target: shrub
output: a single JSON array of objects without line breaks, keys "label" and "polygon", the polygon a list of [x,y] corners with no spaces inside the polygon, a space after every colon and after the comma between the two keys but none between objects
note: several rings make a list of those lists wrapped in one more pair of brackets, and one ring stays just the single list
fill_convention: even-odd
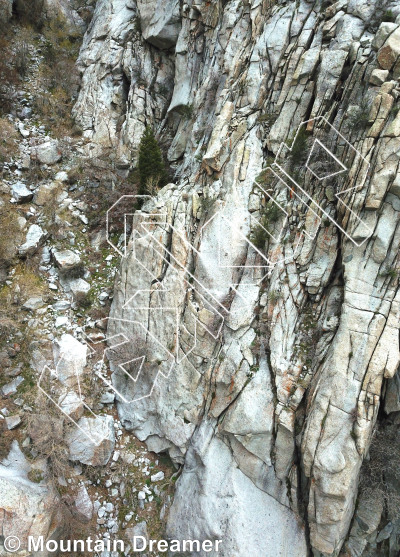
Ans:
[{"label": "shrub", "polygon": [[42,49],[43,59],[40,75],[41,88],[48,92],[39,91],[33,102],[34,109],[46,126],[52,129],[54,134],[59,137],[70,133],[73,123],[71,116],[72,101],[78,90],[79,82],[79,76],[75,64],[79,49],[79,43],[76,37],[67,32],[64,19],[59,18],[52,21],[44,31],[46,41]]},{"label": "shrub", "polygon": [[263,211],[263,215],[267,222],[271,223],[275,223],[279,220],[280,212],[278,205],[271,200],[266,205]]},{"label": "shrub", "polygon": [[378,275],[381,277],[385,277],[384,278],[388,277],[392,280],[396,279],[398,276],[398,271],[394,268],[389,267]]},{"label": "shrub", "polygon": [[0,207],[0,230],[6,232],[2,235],[2,239],[0,243],[0,264],[10,263],[12,258],[16,255],[18,242],[22,239],[22,235],[18,221],[16,212],[12,211],[7,207]]},{"label": "shrub", "polygon": [[54,187],[50,188],[46,195],[46,200],[41,213],[44,223],[46,230],[52,235],[56,237],[59,230],[60,226],[57,222],[57,212],[59,209],[59,202],[60,196],[63,191],[63,185],[59,184]]},{"label": "shrub", "polygon": [[400,494],[398,491],[398,486],[400,482],[400,468],[398,465],[400,458],[400,452],[399,433],[396,425],[386,424],[377,428],[369,450],[369,460],[365,460],[361,469],[360,484],[360,492],[372,503],[379,500],[384,502],[389,517],[392,521],[400,519]]},{"label": "shrub", "polygon": [[14,54],[11,48],[10,42],[6,36],[1,36],[0,41],[0,113],[3,114],[10,112],[13,104],[12,94],[14,89],[18,84],[19,80],[19,75],[15,67],[14,60]]},{"label": "shrub", "polygon": [[396,16],[397,15],[393,14],[392,10],[386,10],[383,15],[382,17],[382,21],[385,22],[395,22],[396,18]]},{"label": "shrub", "polygon": [[193,116],[193,106],[191,105],[181,105],[177,110],[177,111],[183,118],[187,119],[191,119]]},{"label": "shrub", "polygon": [[43,295],[44,285],[43,280],[34,271],[30,269],[28,263],[24,262],[19,264],[15,268],[15,273],[12,285],[4,287],[1,293],[1,304],[6,307],[12,304],[18,305],[22,305],[28,298]]},{"label": "shrub", "polygon": [[134,21],[134,29],[136,33],[141,34],[142,30],[141,25],[141,19],[139,15],[137,15]]},{"label": "shrub", "polygon": [[161,187],[167,183],[167,175],[161,151],[153,132],[151,128],[147,126],[141,140],[139,148],[139,154],[138,167],[140,183],[140,194],[150,193],[148,188],[151,187],[152,193],[159,187]]},{"label": "shrub", "polygon": [[209,192],[199,196],[199,198],[202,214],[206,214],[210,211],[214,204],[216,200],[216,196],[211,195]]},{"label": "shrub", "polygon": [[371,107],[371,102],[369,98],[363,97],[359,105],[356,109],[348,118],[350,125],[356,129],[360,130],[365,128],[368,124]]},{"label": "shrub", "polygon": [[290,155],[290,161],[292,166],[297,166],[301,165],[305,160],[307,153],[307,144],[308,134],[305,126],[303,124],[299,130],[297,134],[293,139]]},{"label": "shrub", "polygon": [[265,169],[256,177],[255,182],[264,186],[271,185],[274,179],[274,175],[269,169]]},{"label": "shrub", "polygon": [[18,73],[23,78],[27,73],[29,65],[29,50],[27,42],[23,41],[20,41],[17,46],[15,56],[15,67]]},{"label": "shrub", "polygon": [[264,223],[260,225],[257,225],[251,233],[250,236],[250,240],[254,245],[256,248],[260,250],[265,248],[265,244],[268,238],[269,237],[264,225],[266,223]]},{"label": "shrub", "polygon": [[265,244],[268,239],[271,232],[271,224],[275,223],[279,220],[280,212],[279,208],[271,199],[266,205],[262,213],[259,226],[258,224],[251,234],[250,237],[251,242],[259,249],[263,249],[265,246]]},{"label": "shrub", "polygon": [[2,420],[0,424],[0,459],[3,459],[7,457],[11,449],[11,446],[14,439],[13,431],[7,429],[5,424],[5,420]]},{"label": "shrub", "polygon": [[28,473],[28,479],[32,482],[37,483],[41,483],[43,480],[44,479],[42,470],[37,469],[31,469]]},{"label": "shrub", "polygon": [[33,25],[36,29],[41,30],[44,24],[44,6],[45,0],[15,0],[14,5],[15,12],[18,19],[24,24],[29,24]]},{"label": "shrub", "polygon": [[281,298],[282,300],[282,294],[279,292],[275,290],[271,290],[268,294],[268,298],[271,304],[276,304]]},{"label": "shrub", "polygon": [[276,119],[276,115],[272,114],[265,112],[266,113],[261,113],[258,118],[258,122],[262,123],[266,123],[268,126],[272,126],[274,123]]}]

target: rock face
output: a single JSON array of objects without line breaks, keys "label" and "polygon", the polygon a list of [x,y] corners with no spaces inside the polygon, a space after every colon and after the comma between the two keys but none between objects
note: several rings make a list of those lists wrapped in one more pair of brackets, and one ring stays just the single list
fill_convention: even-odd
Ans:
[{"label": "rock face", "polygon": [[161,49],[168,49],[176,44],[181,26],[180,11],[180,4],[178,0],[160,0],[157,2],[149,2],[146,0],[139,0],[137,4],[140,20],[141,29],[143,36],[148,42]]},{"label": "rock face", "polygon": [[[246,554],[281,555],[338,556],[350,531],[355,545],[368,555],[368,532],[376,531],[378,518],[359,506],[360,516],[371,516],[364,538],[352,524],[357,500],[359,475],[369,448],[387,384],[387,412],[398,411],[398,381],[389,383],[399,367],[399,187],[400,119],[394,107],[399,98],[399,7],[394,1],[386,4],[396,22],[382,22],[379,2],[345,1],[326,6],[302,1],[285,3],[221,1],[183,4],[177,17],[176,2],[136,2],[132,0],[99,1],[81,51],[82,86],[74,111],[95,154],[113,147],[121,169],[137,163],[137,147],[146,124],[153,125],[168,148],[168,158],[178,178],[135,212],[129,246],[116,285],[108,333],[123,333],[131,340],[125,354],[115,354],[113,379],[121,422],[154,451],[168,450],[173,460],[184,465],[168,523],[170,537],[222,537],[221,557]],[[119,365],[129,361],[131,381]]]},{"label": "rock face", "polygon": [[229,448],[223,441],[216,438],[211,424],[203,424],[194,437],[190,448],[186,456],[184,472],[179,481],[174,502],[170,511],[168,536],[184,539],[223,539],[223,555],[242,555],[244,547],[249,555],[292,555],[296,557],[302,557],[308,554],[302,525],[298,523],[293,512],[270,495],[257,487],[235,464],[235,460]]}]

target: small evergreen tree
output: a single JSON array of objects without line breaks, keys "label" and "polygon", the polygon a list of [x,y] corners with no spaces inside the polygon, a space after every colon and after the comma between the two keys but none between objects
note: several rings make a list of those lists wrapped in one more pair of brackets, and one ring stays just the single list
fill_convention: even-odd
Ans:
[{"label": "small evergreen tree", "polygon": [[151,128],[147,126],[140,142],[139,149],[139,154],[138,167],[140,183],[140,194],[147,193],[153,194],[155,189],[164,185],[167,181],[167,175],[161,151],[153,132]]}]

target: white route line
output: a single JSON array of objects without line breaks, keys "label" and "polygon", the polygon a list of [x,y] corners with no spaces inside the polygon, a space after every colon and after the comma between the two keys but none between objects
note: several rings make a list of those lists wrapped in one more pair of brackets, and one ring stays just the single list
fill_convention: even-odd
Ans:
[{"label": "white route line", "polygon": [[[307,198],[314,203],[318,210],[322,212],[324,216],[332,222],[355,246],[359,247],[373,234],[373,230],[363,221],[358,216],[340,197],[351,191],[355,191],[358,187],[362,186],[366,178],[370,164],[366,158],[333,126],[322,116],[318,116],[303,122],[299,125],[291,147],[289,147],[286,143],[282,142],[279,148],[273,164],[294,184],[296,185]],[[315,122],[319,120],[322,121],[334,131],[366,166],[365,174],[362,179],[360,185],[355,185],[341,192],[335,193],[335,197],[356,220],[360,224],[368,231],[368,235],[360,242],[356,242],[349,233],[345,230],[327,213],[319,205],[277,162],[283,149],[287,149],[291,152],[295,143],[301,127],[311,122]],[[338,158],[317,138],[316,138],[307,160],[306,167],[319,181],[344,172],[345,171],[336,172],[323,178],[319,178],[308,165],[313,147],[317,141],[335,161],[346,170],[348,170]],[[305,201],[299,198],[304,205]]]},{"label": "white route line", "polygon": [[[65,356],[62,354],[58,361],[55,369],[51,369],[48,365],[45,365],[41,373],[37,382],[38,389],[59,409],[61,413],[77,427],[94,445],[98,446],[106,437],[106,435],[94,437],[79,425],[77,421],[70,416],[45,388],[42,385],[47,374],[52,378],[58,379],[59,377],[58,369]],[[73,362],[74,370],[74,377],[76,380],[76,385],[78,393],[70,386],[67,385],[63,386],[69,390],[65,393],[60,393],[59,398],[64,395],[64,399],[69,393],[73,393],[77,394],[80,401],[84,407],[91,415],[95,420],[99,419],[103,423],[100,416],[95,414],[90,407],[86,404],[82,395],[81,388],[80,379],[75,362]]]},{"label": "white route line", "polygon": [[[173,361],[167,372],[158,371],[149,394],[138,398],[129,400],[120,393],[105,376],[98,372],[99,377],[126,403],[131,403],[151,395],[159,375],[168,378],[175,363],[180,364],[197,346],[197,326],[201,327],[215,339],[219,337],[226,319],[230,314],[230,310],[181,262],[155,233],[155,229],[160,228],[167,234],[173,233],[175,239],[181,242],[187,251],[198,257],[202,257],[202,252],[186,239],[178,229],[167,221],[167,215],[159,213],[124,213],[124,252],[112,243],[109,233],[110,217],[113,209],[124,199],[151,198],[148,196],[124,195],[107,212],[107,241],[123,258],[128,256],[127,220],[129,217],[143,219],[130,236],[130,251],[134,260],[151,278],[154,283],[158,282],[160,288],[137,290],[123,305],[123,309],[148,312],[163,311],[175,312],[174,320],[177,324],[175,348],[175,355],[160,343],[150,330],[140,321],[135,319],[111,318],[115,321],[133,324],[141,328]],[[361,161],[366,164],[366,172],[362,183],[364,183],[370,164],[322,115],[303,122],[299,125],[291,147],[282,141],[272,165],[263,169],[270,171],[278,181],[290,191],[290,197],[295,196],[314,215],[316,228],[315,233],[310,233],[303,228],[297,234],[298,238],[293,252],[290,256],[277,259],[269,259],[241,230],[235,230],[236,236],[254,250],[261,262],[256,261],[254,265],[223,265],[221,254],[221,231],[218,238],[218,266],[222,268],[232,268],[266,269],[266,273],[255,282],[226,285],[228,290],[247,304],[246,299],[237,288],[240,286],[254,286],[260,283],[277,263],[292,260],[297,254],[302,238],[307,237],[312,241],[316,238],[323,216],[335,225],[355,246],[361,246],[373,232],[340,197],[357,189],[358,184],[334,195],[336,199],[343,204],[359,225],[364,227],[369,234],[359,243],[315,201],[288,173],[278,162],[283,149],[292,150],[302,126],[319,121],[323,122],[343,140],[358,158],[353,160],[353,165]],[[194,321],[194,336],[181,321],[177,307],[164,307],[134,306],[140,294],[168,293],[154,273],[145,266],[136,252],[137,241],[147,241],[148,246],[163,264],[167,265],[168,272],[174,273],[185,291],[195,293],[203,302],[205,307],[214,313],[221,321],[217,331],[213,331],[194,314],[190,314]],[[319,182],[350,170],[342,162],[319,138],[315,138],[307,158],[305,166]],[[326,176],[319,176],[310,166],[311,159],[317,146],[323,149],[341,169]],[[288,212],[272,193],[255,179],[255,185],[278,207],[285,217],[277,236],[265,228],[260,220],[251,215],[252,222],[261,227],[277,244],[281,244],[283,232],[288,222]],[[144,355],[119,364],[119,368],[135,383],[143,376]],[[180,341],[180,326],[194,338],[194,345],[179,359]],[[231,219],[220,209],[200,228],[200,238],[205,232],[206,228],[215,218],[219,219],[220,232],[223,221],[232,227]],[[140,360],[141,364],[135,378],[123,367]],[[105,349],[103,357],[110,350],[115,350],[120,344]]]}]

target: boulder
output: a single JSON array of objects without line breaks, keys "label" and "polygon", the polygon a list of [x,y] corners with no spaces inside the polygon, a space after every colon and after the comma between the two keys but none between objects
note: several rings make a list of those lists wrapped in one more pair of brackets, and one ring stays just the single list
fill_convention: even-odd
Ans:
[{"label": "boulder", "polygon": [[42,308],[45,304],[42,298],[40,297],[32,297],[27,300],[27,301],[23,303],[22,308],[23,309],[29,311],[35,311],[38,309]]},{"label": "boulder", "polygon": [[25,203],[30,201],[33,197],[33,192],[28,189],[24,183],[19,181],[12,185],[11,188],[12,194],[17,203]]},{"label": "boulder", "polygon": [[106,392],[104,393],[103,393],[100,399],[100,402],[103,404],[113,404],[115,400],[115,394],[112,392]]},{"label": "boulder", "polygon": [[37,224],[32,224],[29,228],[26,237],[25,243],[20,246],[18,250],[20,256],[25,257],[23,256],[31,255],[37,251],[37,250],[44,241],[47,235],[45,231]]},{"label": "boulder", "polygon": [[30,133],[30,131],[26,129],[25,128],[23,123],[21,123],[18,125],[18,129],[21,135],[25,138],[29,137]]},{"label": "boulder", "polygon": [[56,163],[61,160],[62,156],[61,151],[59,147],[58,141],[54,140],[49,140],[41,144],[33,147],[31,153],[31,158],[37,160],[43,164],[52,165]]},{"label": "boulder", "polygon": [[105,466],[108,462],[113,452],[115,443],[114,421],[111,416],[102,416],[94,418],[82,417],[78,423],[79,428],[75,429],[67,435],[67,440],[69,447],[70,454],[69,456],[70,460],[93,466]]},{"label": "boulder", "polygon": [[84,303],[87,299],[91,288],[89,283],[82,278],[78,278],[70,281],[69,283],[69,287],[73,295],[74,299],[77,303]]},{"label": "boulder", "polygon": [[37,189],[35,193],[35,197],[34,201],[37,205],[41,206],[45,206],[49,203],[59,202],[62,194],[59,190],[60,184],[56,182],[53,182],[49,184],[41,184]]},{"label": "boulder", "polygon": [[393,412],[400,412],[400,372],[397,372],[393,378],[389,379],[387,383],[387,387],[385,395],[385,404],[384,408],[387,415]]},{"label": "boulder", "polygon": [[83,522],[88,522],[92,519],[93,513],[93,504],[86,489],[83,484],[78,490],[77,494],[74,501],[74,506],[72,509],[72,511],[79,520]]},{"label": "boulder", "polygon": [[59,171],[55,176],[55,180],[58,182],[68,182],[69,176],[68,178],[68,173],[65,171]]},{"label": "boulder", "polygon": [[70,334],[63,334],[60,340],[55,340],[53,344],[53,354],[57,377],[62,384],[71,387],[75,387],[78,383],[86,365],[87,350],[87,346],[81,343]]},{"label": "boulder", "polygon": [[60,270],[63,275],[79,273],[82,270],[81,259],[79,255],[70,250],[64,250],[60,251],[53,251],[53,257],[57,266]]},{"label": "boulder", "polygon": [[385,70],[391,70],[400,56],[400,26],[398,26],[396,30],[391,33],[383,45],[380,49],[378,53],[377,58],[379,65]]},{"label": "boulder", "polygon": [[373,85],[381,86],[386,80],[389,74],[389,70],[376,69],[372,71],[369,82]]},{"label": "boulder", "polygon": [[400,111],[396,116],[394,120],[391,122],[387,128],[385,135],[389,137],[399,137],[400,135]]},{"label": "boulder", "polygon": [[[20,449],[18,443],[14,441],[9,455],[0,465],[0,531],[4,539],[10,536],[10,540],[20,545],[18,555],[28,555],[28,536],[38,537],[43,535],[44,541],[51,538],[55,535],[62,535],[63,531],[62,518],[59,509],[59,498],[53,489],[44,483],[39,484],[29,480],[28,475],[31,468]],[[14,551],[6,555],[14,554],[18,547],[18,545],[10,546]]]},{"label": "boulder", "polygon": [[58,404],[62,411],[76,421],[82,417],[84,410],[84,405],[82,400],[75,391],[68,391],[60,396],[58,400]]},{"label": "boulder", "polygon": [[10,430],[14,429],[17,427],[21,424],[21,417],[18,415],[13,415],[15,416],[10,416],[5,418],[6,425],[9,431]]},{"label": "boulder", "polygon": [[137,523],[134,527],[128,528],[126,530],[126,535],[128,540],[129,540],[133,545],[135,536],[141,536],[148,540],[149,538],[148,532],[147,525],[146,521],[144,521]]},{"label": "boulder", "polygon": [[2,391],[3,395],[7,396],[10,395],[15,394],[17,391],[18,386],[24,381],[24,377],[18,376],[9,383],[5,385],[2,387]]},{"label": "boulder", "polygon": [[397,24],[392,22],[382,22],[372,42],[372,47],[378,51],[383,45],[390,34],[397,28]]}]

